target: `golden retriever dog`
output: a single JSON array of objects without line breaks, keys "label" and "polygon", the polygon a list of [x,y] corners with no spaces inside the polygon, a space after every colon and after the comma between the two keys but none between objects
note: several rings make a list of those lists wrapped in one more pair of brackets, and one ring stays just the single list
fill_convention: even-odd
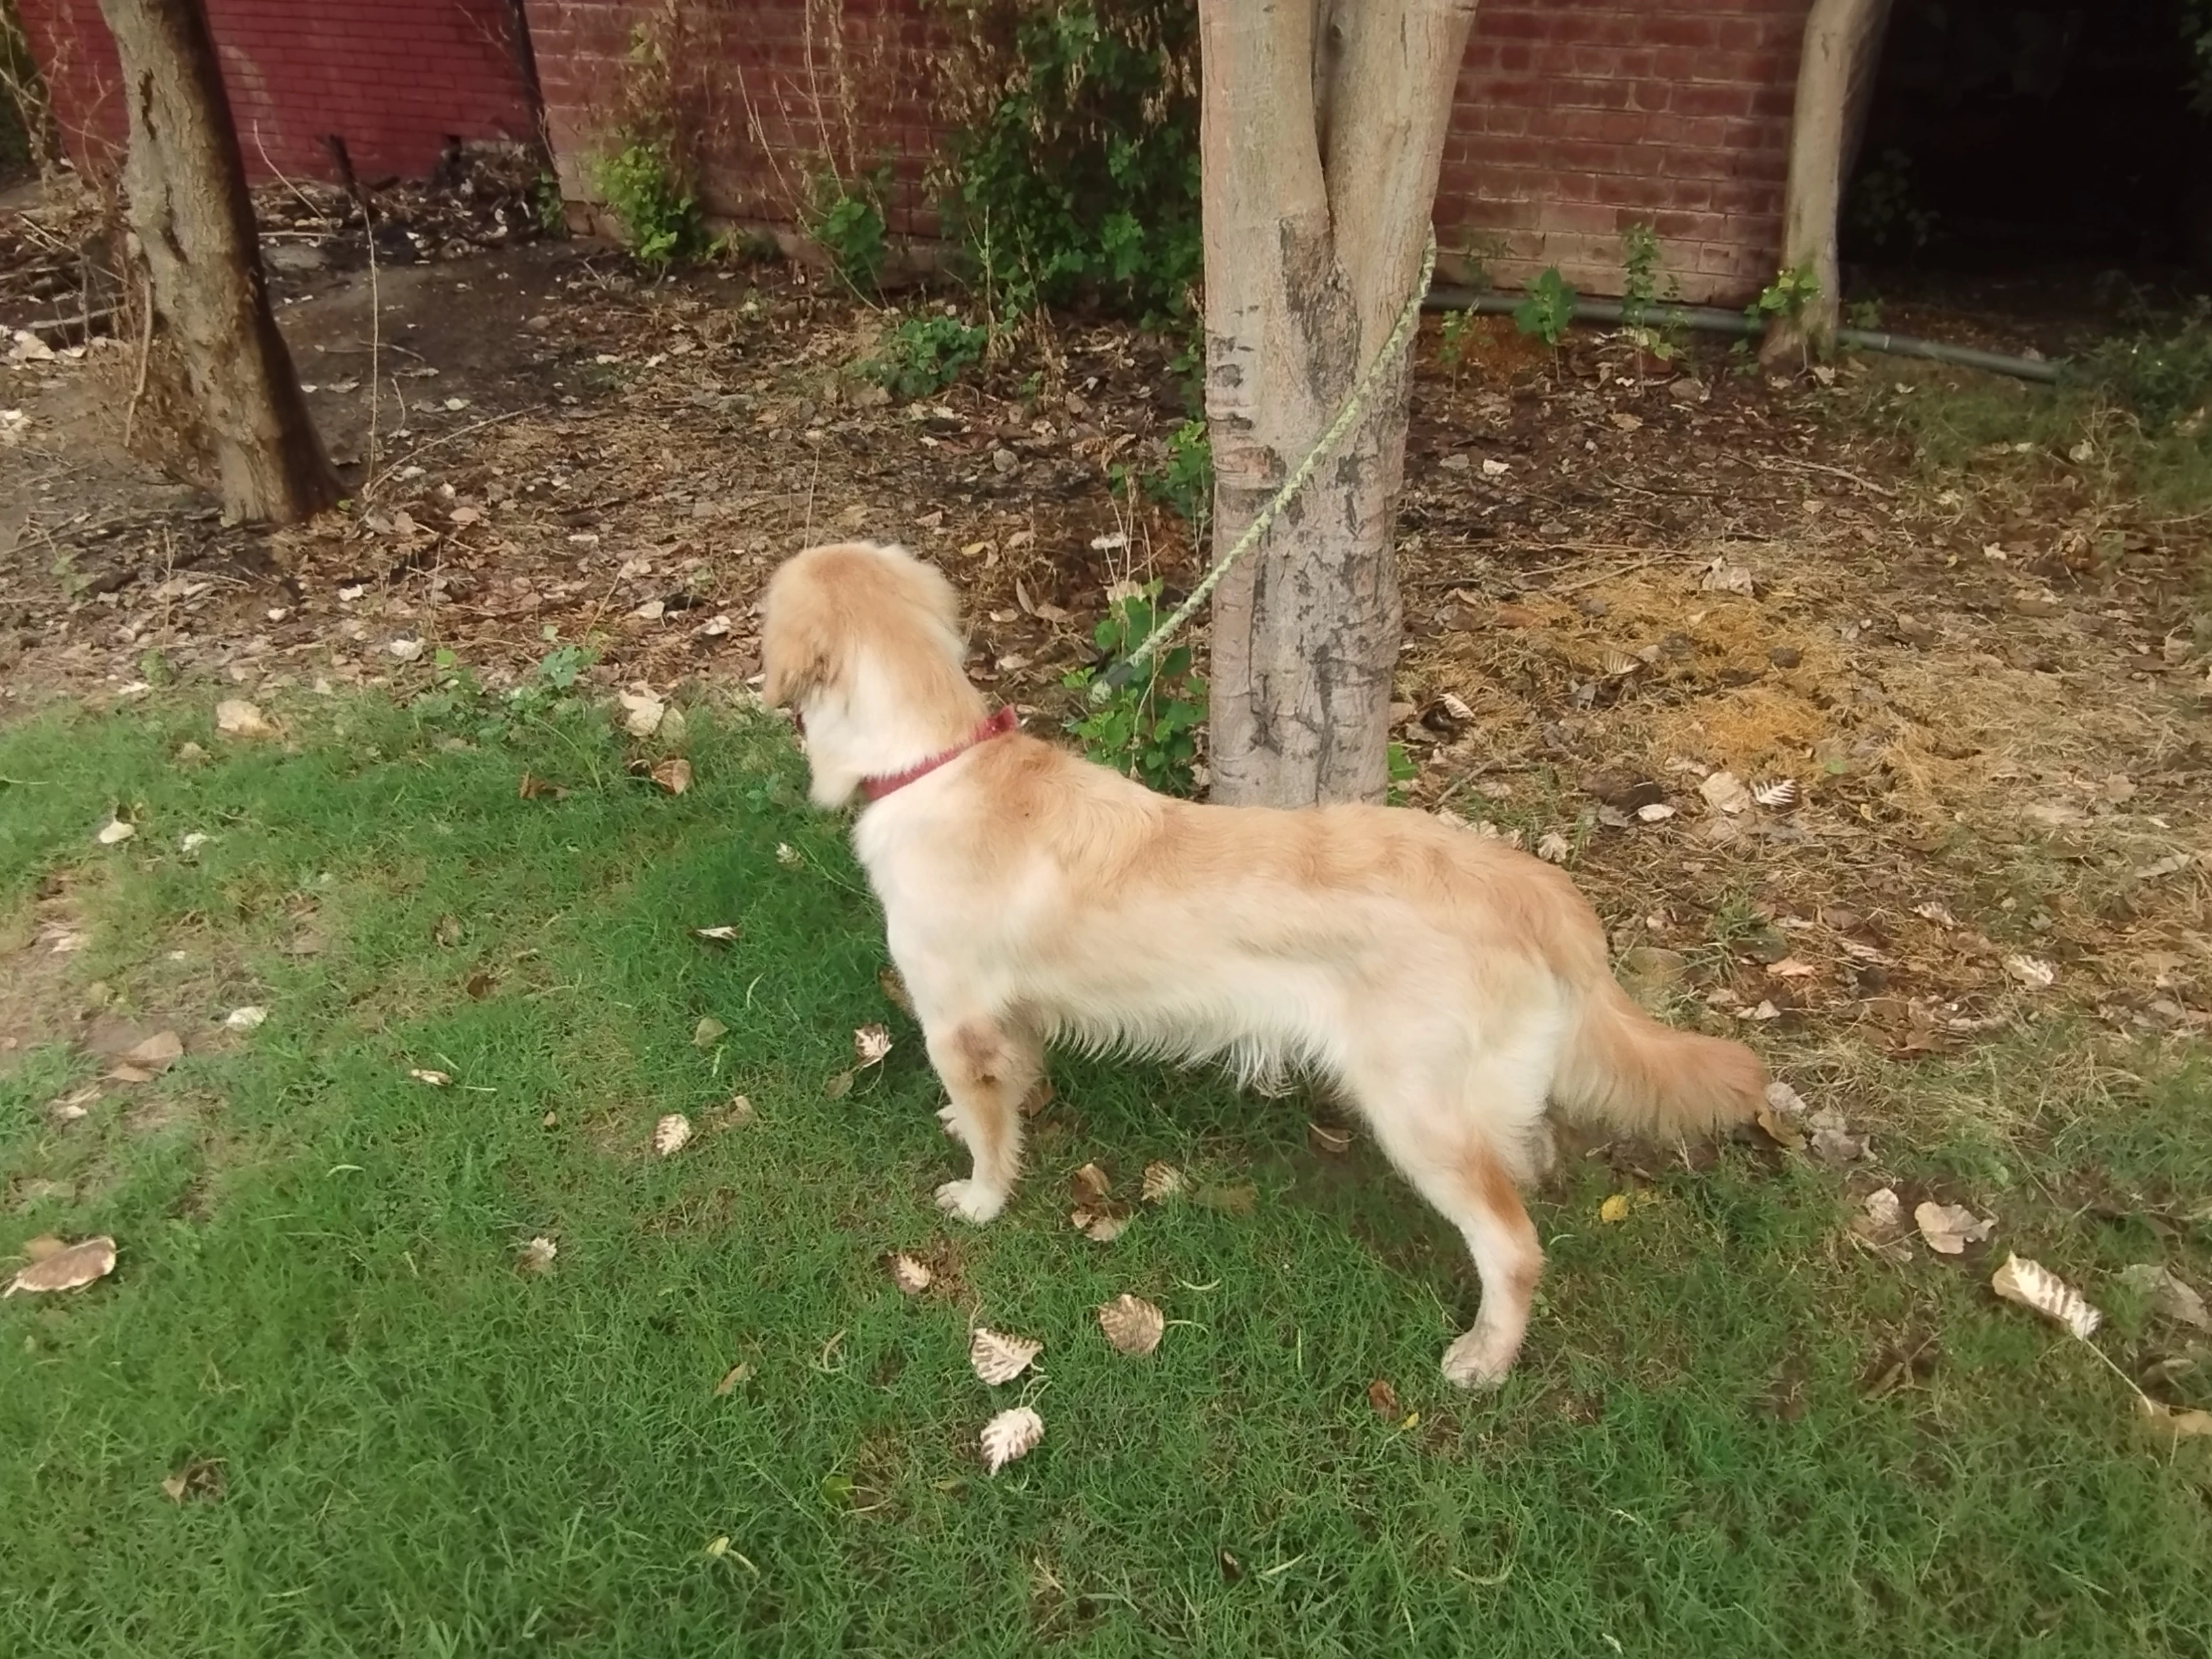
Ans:
[{"label": "golden retriever dog", "polygon": [[1763,1101],[1763,1066],[1741,1044],[1670,1029],[1644,1014],[1611,977],[1600,921],[1565,873],[1509,846],[1415,811],[1352,804],[1290,811],[1199,805],[1170,799],[1015,729],[1010,709],[993,716],[966,675],[956,593],[939,572],[894,545],[817,546],[785,562],[770,581],[764,608],[764,697],[797,715],[817,805],[833,810],[862,796],[854,843],[885,913],[888,939],[950,1102],[940,1115],[973,1157],[972,1174],[936,1188],[941,1207],[975,1224],[999,1215],[1020,1173],[1022,1103],[1053,1041],[1229,1065],[1247,1082],[1297,1072],[1335,1085],[1355,1103],[1384,1154],[1462,1234],[1481,1281],[1479,1319],[1444,1352],[1443,1371],[1462,1386],[1496,1385],[1520,1350],[1543,1256],[1517,1190],[1544,1159],[1547,1106],[1618,1129],[1674,1136],[1742,1123]]}]

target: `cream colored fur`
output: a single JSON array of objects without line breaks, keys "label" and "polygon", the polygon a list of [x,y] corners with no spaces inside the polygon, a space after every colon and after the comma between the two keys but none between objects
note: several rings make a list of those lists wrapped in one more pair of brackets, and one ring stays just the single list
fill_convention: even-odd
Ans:
[{"label": "cream colored fur", "polygon": [[[1176,802],[1025,734],[988,740],[860,811],[854,844],[885,911],[890,950],[908,988],[950,1103],[942,1115],[973,1155],[972,1174],[937,1189],[943,1207],[979,1224],[1000,1213],[1019,1174],[1022,1102],[1052,1041],[1228,1064],[1249,1081],[1303,1072],[1341,1086],[1394,1164],[1462,1232],[1482,1283],[1480,1317],[1444,1353],[1445,1375],[1467,1386],[1501,1381],[1521,1346],[1542,1253],[1516,1190],[1540,1159],[1547,1103],[1623,1128],[1671,1135],[1735,1125],[1757,1110],[1765,1079],[1759,1060],[1741,1045],[1668,1029],[1645,1016],[1610,977],[1599,921],[1562,872],[1506,846],[1413,811],[1350,805],[1289,812]],[[896,547],[842,544],[796,555],[772,579],[764,616],[765,694],[800,715],[816,802],[842,806],[866,777],[892,775],[964,740],[988,711],[964,675],[955,596],[942,575]]]}]

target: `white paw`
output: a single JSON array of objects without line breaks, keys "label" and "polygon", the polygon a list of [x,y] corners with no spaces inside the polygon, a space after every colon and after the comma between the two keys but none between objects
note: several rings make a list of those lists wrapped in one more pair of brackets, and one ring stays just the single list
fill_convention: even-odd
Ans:
[{"label": "white paw", "polygon": [[1502,1333],[1490,1332],[1479,1325],[1456,1339],[1444,1352],[1441,1370],[1448,1381],[1464,1389],[1486,1390],[1498,1387],[1504,1380],[1516,1356],[1519,1340],[1504,1341]]},{"label": "white paw", "polygon": [[935,1189],[935,1197],[939,1207],[977,1226],[989,1222],[1000,1213],[1007,1200],[1006,1193],[990,1190],[973,1180],[957,1180],[943,1183]]},{"label": "white paw", "polygon": [[950,1105],[939,1109],[937,1114],[944,1134],[959,1143],[964,1145],[964,1137],[958,1126],[955,1111]]}]

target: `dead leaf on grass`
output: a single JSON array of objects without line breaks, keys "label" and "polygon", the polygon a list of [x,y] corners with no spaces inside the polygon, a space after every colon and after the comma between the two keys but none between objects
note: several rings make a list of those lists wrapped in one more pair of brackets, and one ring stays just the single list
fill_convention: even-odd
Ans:
[{"label": "dead leaf on grass", "polygon": [[433,1087],[447,1087],[452,1083],[451,1074],[442,1071],[430,1068],[410,1068],[406,1074],[410,1079]]},{"label": "dead leaf on grass", "polygon": [[220,1460],[196,1460],[187,1463],[161,1482],[161,1490],[174,1503],[181,1504],[188,1498],[204,1498],[211,1501],[221,1498],[224,1486],[222,1465]]},{"label": "dead leaf on grass", "polygon": [[724,944],[733,943],[741,936],[740,930],[737,926],[726,924],[692,929],[695,936],[711,942]]},{"label": "dead leaf on grass", "polygon": [[665,705],[660,698],[650,692],[638,693],[617,693],[617,701],[623,713],[624,727],[630,736],[641,738],[650,738],[659,727],[665,714]]},{"label": "dead leaf on grass", "polygon": [[516,1265],[519,1271],[541,1274],[550,1273],[558,1251],[557,1243],[549,1237],[539,1236],[530,1240],[519,1255]]},{"label": "dead leaf on grass", "polygon": [[702,1016],[696,1024],[691,1039],[693,1046],[703,1049],[711,1047],[726,1035],[728,1028],[721,1022],[711,1016]]},{"label": "dead leaf on grass", "polygon": [[1753,799],[1762,807],[1778,812],[1792,811],[1800,802],[1800,788],[1794,780],[1785,778],[1756,786],[1751,790]]},{"label": "dead leaf on grass", "polygon": [[36,1294],[61,1292],[83,1288],[112,1273],[117,1261],[117,1247],[112,1236],[101,1235],[48,1252],[18,1272],[1,1297],[12,1296],[20,1291]]},{"label": "dead leaf on grass", "polygon": [[1626,1194],[1615,1194],[1607,1197],[1599,1206],[1599,1219],[1607,1224],[1618,1224],[1625,1221],[1630,1213],[1630,1200]]},{"label": "dead leaf on grass", "polygon": [[1563,865],[1569,861],[1572,853],[1572,845],[1567,837],[1557,830],[1547,832],[1540,840],[1535,849],[1538,856],[1547,862]]},{"label": "dead leaf on grass", "polygon": [[878,976],[879,988],[889,1002],[909,1018],[918,1018],[913,1001],[902,976],[895,967],[886,966],[879,969]]},{"label": "dead leaf on grass", "polygon": [[979,1437],[979,1448],[988,1475],[993,1475],[1035,1449],[1043,1437],[1044,1425],[1039,1414],[1029,1407],[1017,1407],[994,1415],[984,1426]]},{"label": "dead leaf on grass", "polygon": [[527,800],[550,796],[557,799],[566,795],[566,789],[551,784],[526,771],[519,780],[517,793],[518,798]]},{"label": "dead leaf on grass", "polygon": [[1978,1218],[1966,1206],[1923,1201],[1916,1206],[1913,1217],[1917,1229],[1929,1247],[1941,1255],[1962,1255],[1967,1245],[1988,1239],[1996,1224],[1994,1218]]},{"label": "dead leaf on grass", "polygon": [[1183,1192],[1186,1185],[1185,1178],[1180,1170],[1170,1164],[1158,1160],[1146,1164],[1142,1176],[1141,1195],[1146,1203],[1157,1203]]},{"label": "dead leaf on grass", "polygon": [[276,730],[254,703],[242,699],[225,699],[217,703],[215,713],[216,732],[225,736],[249,739],[267,738],[276,735]]},{"label": "dead leaf on grass", "polygon": [[232,1010],[222,1022],[227,1030],[242,1032],[257,1029],[267,1020],[269,1010],[265,1007],[258,1006],[245,1006]]},{"label": "dead leaf on grass", "polygon": [[1386,1380],[1378,1378],[1370,1382],[1366,1392],[1369,1404],[1376,1415],[1392,1423],[1399,1420],[1402,1414],[1401,1403],[1392,1384]]},{"label": "dead leaf on grass", "polygon": [[2118,1275],[2122,1282],[2150,1297],[2153,1310],[2162,1316],[2203,1330],[2212,1330],[2212,1315],[2201,1294],[2160,1263],[2142,1263],[2127,1267]]},{"label": "dead leaf on grass", "polygon": [[1161,1310],[1145,1299],[1126,1292],[1098,1308],[1097,1314],[1102,1330],[1111,1346],[1122,1354],[1134,1356],[1150,1355],[1159,1345],[1166,1325]]},{"label": "dead leaf on grass", "polygon": [[136,825],[120,818],[112,818],[101,827],[95,836],[96,842],[101,846],[112,846],[134,837],[137,832]]},{"label": "dead leaf on grass", "polygon": [[659,1158],[672,1157],[687,1145],[694,1133],[688,1116],[679,1113],[665,1115],[658,1119],[652,1139],[653,1151]]},{"label": "dead leaf on grass", "polygon": [[885,1059],[892,1046],[892,1039],[886,1027],[879,1023],[872,1023],[856,1029],[854,1033],[854,1042],[857,1065],[856,1069],[864,1069],[879,1064]]},{"label": "dead leaf on grass", "polygon": [[2138,1410],[2147,1427],[2155,1433],[2171,1441],[2212,1436],[2212,1412],[2172,1407],[2138,1394]]},{"label": "dead leaf on grass", "polygon": [[999,1386],[1021,1375],[1042,1351],[1043,1342],[999,1333],[979,1326],[972,1333],[969,1358],[976,1376],[988,1386]]},{"label": "dead leaf on grass", "polygon": [[842,1098],[851,1091],[855,1078],[855,1072],[850,1069],[836,1073],[824,1083],[823,1092],[825,1098],[833,1100]]},{"label": "dead leaf on grass", "polygon": [[1832,1166],[1839,1166],[1866,1156],[1867,1137],[1850,1133],[1844,1114],[1832,1108],[1824,1108],[1813,1113],[1807,1121],[1810,1131],[1809,1147],[1814,1157]]},{"label": "dead leaf on grass", "polygon": [[1131,1218],[1125,1206],[1106,1204],[1096,1208],[1079,1206],[1070,1212],[1070,1224],[1094,1243],[1111,1243],[1127,1229]]},{"label": "dead leaf on grass", "polygon": [[164,1030],[149,1036],[126,1051],[118,1057],[121,1066],[155,1074],[165,1071],[183,1054],[183,1045],[175,1030]]},{"label": "dead leaf on grass", "polygon": [[1073,1172],[1071,1177],[1071,1194],[1078,1205],[1096,1205],[1103,1202],[1109,1197],[1111,1188],[1110,1177],[1096,1162],[1088,1162]]},{"label": "dead leaf on grass", "polygon": [[1749,597],[1756,597],[1756,586],[1753,574],[1747,568],[1729,562],[1723,555],[1711,561],[1700,575],[1698,585],[1701,591],[1731,593]]},{"label": "dead leaf on grass", "polygon": [[713,1392],[715,1397],[725,1397],[755,1375],[755,1366],[750,1362],[739,1362],[730,1368],[717,1383]]},{"label": "dead leaf on grass", "polygon": [[2010,1254],[1991,1278],[1991,1288],[1998,1297],[2027,1308],[2057,1324],[2086,1342],[2101,1322],[2102,1314],[2054,1273],[2029,1260]]},{"label": "dead leaf on grass", "polygon": [[797,869],[804,864],[804,856],[788,843],[779,842],[775,851],[775,857],[779,866],[786,869]]},{"label": "dead leaf on grass", "polygon": [[891,1255],[887,1261],[888,1269],[895,1285],[902,1294],[910,1297],[921,1295],[929,1288],[934,1279],[934,1273],[928,1266],[909,1255],[902,1253]]},{"label": "dead leaf on grass", "polygon": [[1638,808],[1634,815],[1637,819],[1645,823],[1654,823],[1665,821],[1677,815],[1677,809],[1668,804],[1661,802],[1649,804]]},{"label": "dead leaf on grass", "polygon": [[687,791],[692,781],[693,770],[689,760],[681,757],[668,757],[653,766],[650,774],[653,781],[668,793],[679,796]]},{"label": "dead leaf on grass", "polygon": [[2017,981],[2030,990],[2047,989],[2055,982],[2056,967],[2047,960],[2026,955],[2013,955],[2006,957],[2004,963],[2007,973]]}]

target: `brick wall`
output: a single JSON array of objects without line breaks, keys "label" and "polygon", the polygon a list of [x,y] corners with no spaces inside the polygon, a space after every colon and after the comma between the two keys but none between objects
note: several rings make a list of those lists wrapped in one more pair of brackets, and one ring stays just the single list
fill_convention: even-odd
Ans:
[{"label": "brick wall", "polygon": [[570,200],[592,200],[592,170],[634,106],[673,109],[685,153],[700,161],[699,192],[711,212],[738,221],[786,226],[802,216],[817,177],[829,169],[848,179],[890,168],[887,221],[894,234],[928,238],[938,228],[923,179],[944,137],[930,106],[930,58],[943,12],[927,0],[529,0],[531,25],[556,160]]},{"label": "brick wall", "polygon": [[1518,288],[1550,264],[1586,293],[1618,295],[1620,231],[1638,220],[1651,223],[1686,301],[1742,302],[1775,275],[1796,76],[1808,0],[1482,0],[1461,75],[1453,125],[1445,148],[1437,213],[1440,247],[1475,252],[1498,287]]},{"label": "brick wall", "polygon": [[[1553,264],[1587,294],[1620,292],[1619,232],[1637,220],[1651,222],[1685,301],[1741,302],[1775,271],[1799,39],[1809,0],[1481,0],[1459,82],[1436,212],[1446,276],[1464,278],[1476,256],[1498,286],[1516,288]],[[633,44],[679,16],[680,105],[704,136],[702,194],[713,210],[735,218],[788,223],[826,149],[869,166],[884,153],[895,157],[894,231],[925,236],[935,228],[921,179],[942,137],[927,96],[933,33],[944,15],[915,0],[529,0],[550,124],[571,198],[590,198],[588,155],[605,147]],[[844,79],[862,94],[858,132],[837,120],[837,63],[866,67]]]},{"label": "brick wall", "polygon": [[[340,134],[361,173],[422,176],[430,170],[448,134],[471,139],[531,137],[533,118],[511,43],[507,0],[205,0],[249,174],[328,178],[334,171],[322,135]],[[34,53],[46,72],[70,152],[79,161],[118,155],[126,129],[115,51],[94,0],[16,0]]]}]

